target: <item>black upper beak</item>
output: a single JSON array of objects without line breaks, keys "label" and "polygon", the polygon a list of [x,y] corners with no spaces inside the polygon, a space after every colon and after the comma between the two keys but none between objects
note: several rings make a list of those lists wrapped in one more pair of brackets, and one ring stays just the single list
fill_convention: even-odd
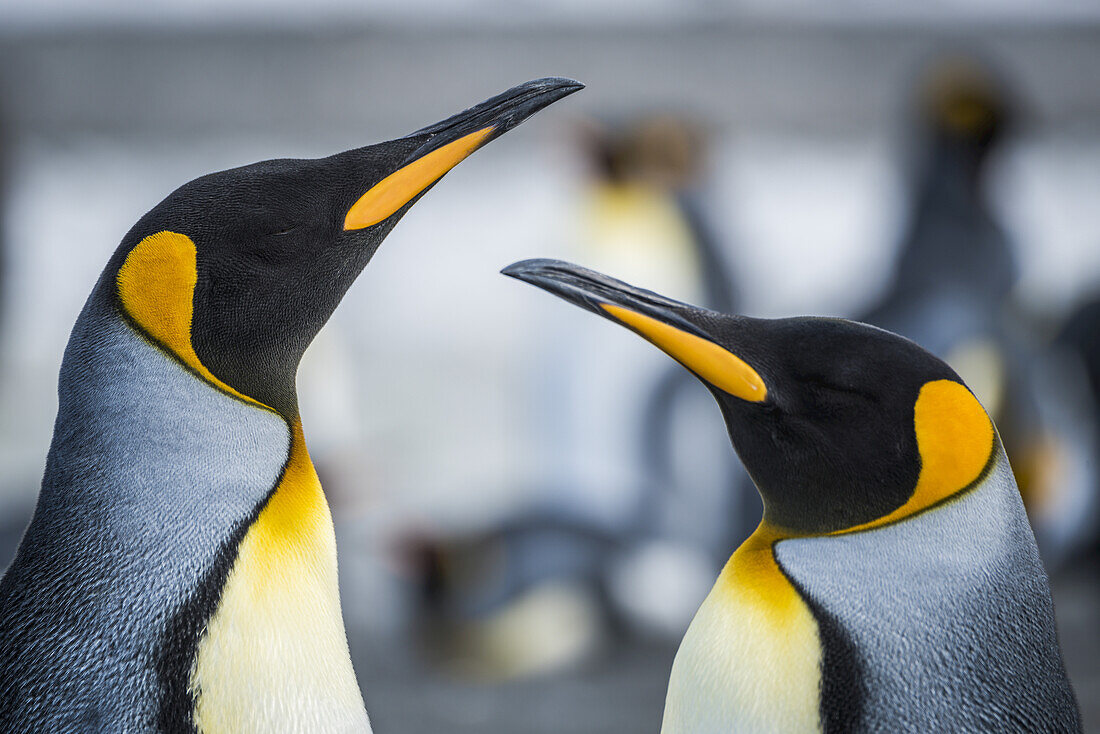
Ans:
[{"label": "black upper beak", "polygon": [[707,384],[745,401],[759,403],[766,399],[768,391],[763,379],[755,369],[724,345],[724,340],[709,332],[715,324],[738,319],[691,306],[627,284],[604,275],[566,262],[542,259],[518,262],[504,269],[503,274],[527,282],[630,329],[663,350],[690,370]]},{"label": "black upper beak", "polygon": [[529,259],[512,264],[502,269],[501,274],[532,284],[582,308],[621,324],[603,306],[610,304],[641,313],[700,336],[707,337],[694,322],[692,315],[706,313],[704,310],[628,284],[598,272],[566,262],[550,259]]},{"label": "black upper beak", "polygon": [[400,140],[412,142],[398,147],[405,150],[412,145],[420,144],[409,153],[385,176],[359,197],[345,213],[344,230],[361,230],[386,220],[404,209],[462,160],[478,149],[553,102],[582,88],[580,83],[567,79],[549,78],[534,81],[521,85],[441,122],[415,132]]},{"label": "black upper beak", "polygon": [[549,77],[530,81],[512,88],[477,105],[444,120],[416,131],[405,137],[432,136],[423,146],[410,155],[410,159],[418,158],[431,151],[471,133],[489,128],[493,130],[479,143],[482,145],[512,129],[547,106],[585,87],[580,82],[567,78]]}]

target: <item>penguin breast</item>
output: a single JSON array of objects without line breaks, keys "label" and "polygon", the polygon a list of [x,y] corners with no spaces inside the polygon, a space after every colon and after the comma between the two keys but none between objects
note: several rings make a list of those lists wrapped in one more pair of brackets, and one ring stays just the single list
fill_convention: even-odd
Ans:
[{"label": "penguin breast", "polygon": [[820,645],[814,616],[777,565],[773,553],[774,536],[764,525],[733,555],[694,618],[678,650],[671,673],[661,734],[695,734],[699,732],[736,731],[768,732],[819,731]]}]

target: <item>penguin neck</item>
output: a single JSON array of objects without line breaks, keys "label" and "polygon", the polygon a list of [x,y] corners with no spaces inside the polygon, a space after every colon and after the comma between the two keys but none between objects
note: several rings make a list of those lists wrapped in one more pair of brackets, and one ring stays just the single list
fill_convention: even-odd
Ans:
[{"label": "penguin neck", "polygon": [[92,630],[72,639],[102,639],[110,651],[95,657],[100,679],[116,681],[123,691],[141,691],[141,718],[159,720],[168,731],[192,721],[197,732],[370,731],[349,655],[338,596],[336,552],[331,515],[307,449],[301,423],[230,392],[186,366],[124,319],[101,281],[73,330],[62,369],[57,423],[32,532],[61,526],[73,528],[59,543],[55,534],[36,545],[102,583],[99,596],[78,597],[70,613]]},{"label": "penguin neck", "polygon": [[336,552],[330,511],[308,451],[300,418],[295,417],[288,420],[291,438],[288,459],[278,483],[244,537],[259,545],[264,570],[273,570],[277,565],[289,563],[307,558],[321,565],[336,567]]},{"label": "penguin neck", "polygon": [[722,572],[719,582],[735,587],[753,602],[769,608],[773,614],[783,616],[792,613],[801,600],[777,563],[774,552],[774,544],[793,535],[763,520],[754,532],[733,553]]},{"label": "penguin neck", "polygon": [[240,542],[216,608],[199,643],[188,686],[195,699],[194,721],[199,732],[257,732],[286,730],[369,731],[369,724],[349,655],[338,590],[335,539],[330,511],[307,449],[300,420],[292,418],[289,456],[280,480]]},{"label": "penguin neck", "polygon": [[984,156],[974,145],[956,142],[945,142],[938,145],[932,152],[923,171],[919,185],[922,200],[934,199],[939,202],[949,201],[958,206],[983,211],[987,208],[984,187]]},{"label": "penguin neck", "polygon": [[661,734],[690,734],[715,731],[772,731],[779,728],[795,731],[820,731],[819,698],[821,656],[817,625],[808,606],[777,563],[773,545],[787,536],[765,522],[733,554],[688,628],[674,661],[670,677]]},{"label": "penguin neck", "polygon": [[[284,478],[290,480],[291,430],[279,415],[228,395],[197,376],[125,321],[116,307],[105,275],[75,325],[61,368],[58,415],[35,515],[22,547],[13,568],[22,574],[52,643],[42,649],[42,669],[82,671],[81,680],[65,691],[68,704],[98,712],[107,731],[143,729],[158,719],[171,731],[190,718],[194,696],[187,690],[200,638],[215,610],[241,540]],[[110,696],[100,687],[110,680]]]}]

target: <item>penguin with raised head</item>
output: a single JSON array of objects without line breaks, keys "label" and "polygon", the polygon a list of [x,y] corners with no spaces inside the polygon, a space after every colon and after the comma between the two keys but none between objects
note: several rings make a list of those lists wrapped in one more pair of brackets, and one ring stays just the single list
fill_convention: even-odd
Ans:
[{"label": "penguin with raised head", "polygon": [[139,220],[110,259],[76,323],[61,367],[58,416],[36,511],[15,559],[0,583],[0,731],[19,732],[366,732],[371,729],[351,663],[339,602],[333,522],[304,441],[295,389],[296,367],[304,351],[396,222],[423,193],[464,157],[582,85],[566,79],[543,79],[524,84],[457,115],[399,139],[314,160],[273,160],[204,176],[179,188]]},{"label": "penguin with raised head", "polygon": [[662,734],[697,734],[724,731],[779,732],[918,731],[1079,732],[1079,710],[1062,661],[1047,579],[995,426],[951,367],[910,341],[877,328],[845,320],[821,318],[760,319],[728,315],[693,307],[561,261],[533,260],[515,264],[504,271],[633,330],[669,354],[702,380],[719,402],[733,444],[763,497],[764,513],[758,529],[733,554],[687,631],[671,669]]}]

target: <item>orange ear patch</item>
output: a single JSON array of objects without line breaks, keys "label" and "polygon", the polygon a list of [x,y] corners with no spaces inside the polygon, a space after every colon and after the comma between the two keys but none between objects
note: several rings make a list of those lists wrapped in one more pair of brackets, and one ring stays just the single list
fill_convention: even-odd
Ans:
[{"label": "orange ear patch", "polygon": [[601,304],[602,308],[613,317],[631,328],[703,379],[730,394],[749,402],[760,402],[766,398],[767,392],[765,384],[757,372],[743,360],[722,347],[708,340],[684,331],[657,319],[611,304]]},{"label": "orange ear patch", "polygon": [[220,380],[203,365],[195,351],[191,339],[194,291],[197,281],[197,254],[194,242],[184,235],[167,230],[146,237],[133,248],[120,268],[117,277],[118,294],[124,311],[145,333],[201,378],[223,391],[245,401],[272,410],[267,406],[239,392]]},{"label": "orange ear patch", "polygon": [[906,503],[886,516],[841,532],[864,530],[888,524],[920,512],[966,488],[980,476],[992,455],[995,434],[992,422],[978,401],[965,386],[950,380],[937,380],[925,384],[921,389],[915,405],[914,421],[921,468],[915,491]]}]

